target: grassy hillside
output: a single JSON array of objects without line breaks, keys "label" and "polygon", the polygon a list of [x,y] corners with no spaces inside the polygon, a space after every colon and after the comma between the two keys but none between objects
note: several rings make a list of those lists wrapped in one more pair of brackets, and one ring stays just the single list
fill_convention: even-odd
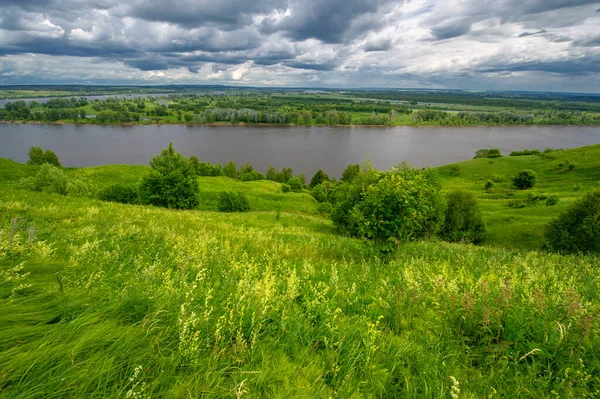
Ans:
[{"label": "grassy hillside", "polygon": [[[543,244],[543,229],[545,224],[565,210],[574,201],[580,198],[591,189],[600,186],[600,144],[576,149],[558,151],[546,154],[488,159],[476,159],[438,168],[443,179],[443,185],[446,190],[458,188],[469,190],[475,194],[481,207],[490,232],[484,244],[505,247],[511,247],[525,249],[540,249]],[[533,190],[515,190],[512,186],[512,177],[525,168],[534,170],[538,177],[538,183]],[[542,195],[557,195],[559,202],[554,206],[545,206],[545,201],[530,202],[527,197],[531,194]],[[494,188],[488,191],[484,189],[484,184],[495,176],[504,178],[501,182],[494,183]],[[573,170],[569,170],[568,163],[576,165]]]},{"label": "grassy hillside", "polygon": [[[210,210],[218,191],[239,190],[248,193],[255,213],[225,214],[205,210],[181,211],[107,203],[95,200],[19,190],[17,180],[35,174],[36,168],[0,159],[0,398],[135,397],[175,398],[220,397],[246,398],[485,397],[584,398],[600,395],[600,258],[556,255],[510,248],[539,245],[542,224],[598,182],[598,146],[540,156],[474,160],[440,169],[445,188],[462,187],[476,192],[491,230],[488,248],[429,241],[405,244],[387,264],[367,254],[361,241],[337,235],[330,221],[315,214],[316,204],[308,194],[280,193],[277,182],[240,182],[225,178],[199,178],[202,208]],[[540,192],[558,194],[561,200],[557,206],[508,207],[508,201],[526,196],[509,189],[511,175],[526,167],[538,171]],[[145,167],[111,166],[66,170],[69,175],[86,179],[95,190],[117,181],[134,182],[148,171]],[[506,180],[495,185],[500,191],[486,193],[482,186],[494,174],[505,174]],[[564,157],[579,165],[571,173],[555,169]]]}]

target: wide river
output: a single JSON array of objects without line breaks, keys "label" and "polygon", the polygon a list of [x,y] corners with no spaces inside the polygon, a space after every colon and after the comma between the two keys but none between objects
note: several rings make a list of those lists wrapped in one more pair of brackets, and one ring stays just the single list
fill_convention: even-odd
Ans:
[{"label": "wide river", "polygon": [[187,156],[193,154],[206,162],[223,164],[233,159],[238,165],[248,161],[257,169],[264,172],[271,164],[277,168],[290,167],[297,173],[304,173],[309,177],[319,168],[338,178],[349,163],[357,163],[370,155],[375,167],[385,170],[403,161],[418,167],[436,166],[472,158],[476,150],[482,148],[499,148],[503,154],[520,149],[571,148],[600,143],[600,127],[519,127],[427,128],[325,127],[205,126],[166,125],[125,126],[6,124],[0,122],[0,156],[25,163],[30,146],[39,146],[55,151],[65,166],[86,166],[110,164],[148,164],[149,159],[172,142],[176,150]]}]

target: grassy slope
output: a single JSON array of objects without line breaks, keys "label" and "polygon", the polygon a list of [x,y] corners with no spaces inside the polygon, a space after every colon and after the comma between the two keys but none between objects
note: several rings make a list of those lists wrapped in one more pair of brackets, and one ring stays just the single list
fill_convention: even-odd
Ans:
[{"label": "grassy slope", "polygon": [[[471,160],[439,168],[445,189],[461,188],[471,191],[477,196],[490,232],[485,244],[497,246],[530,249],[540,248],[543,244],[543,228],[548,221],[557,216],[573,202],[591,189],[600,186],[600,144],[581,148],[554,152],[547,155],[538,155]],[[556,194],[560,200],[557,206],[545,206],[544,202],[518,209],[508,205],[513,200],[525,200],[530,192],[549,195]],[[531,169],[537,173],[538,183],[534,189],[521,191],[512,189],[512,177],[522,169]],[[491,179],[494,174],[503,175],[505,180],[495,184],[495,188],[488,193],[484,188],[485,182]],[[557,166],[566,160],[577,165],[573,171]]]},{"label": "grassy slope", "polygon": [[[362,242],[336,235],[329,221],[305,213],[312,199],[300,194],[284,194],[295,204],[283,207],[279,220],[274,211],[229,214],[201,211],[172,211],[23,191],[12,183],[35,172],[35,168],[0,159],[0,381],[0,397],[123,397],[137,391],[153,397],[450,397],[453,376],[460,382],[461,397],[592,397],[600,392],[600,276],[597,271],[598,259],[428,242],[407,244],[388,265],[364,254]],[[506,211],[523,221],[513,226],[534,226],[591,187],[598,175],[596,148],[561,153],[552,161],[533,156],[461,163],[459,177],[450,176],[450,169],[441,168],[445,184],[476,190],[492,228],[492,243],[499,244],[502,229],[492,223],[493,215]],[[505,206],[506,199],[489,199],[482,186],[492,173],[511,174],[526,167],[538,171],[542,191],[559,193],[561,205],[514,210]],[[277,199],[275,182],[237,182],[223,178],[202,178],[199,185],[207,194],[233,188],[247,191],[255,209],[268,210]],[[114,181],[134,182],[147,171],[143,167],[113,166],[68,170],[99,187]],[[558,172],[551,169],[563,155],[580,165],[572,172]],[[575,193],[571,188],[575,181],[585,187]],[[65,289],[60,293],[57,272]]]}]

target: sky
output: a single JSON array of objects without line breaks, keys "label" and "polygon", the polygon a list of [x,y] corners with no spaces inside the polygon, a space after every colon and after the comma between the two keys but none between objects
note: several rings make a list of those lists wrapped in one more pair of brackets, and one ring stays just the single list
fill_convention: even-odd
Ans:
[{"label": "sky", "polygon": [[532,90],[600,93],[600,1],[579,0],[200,0],[0,0],[0,84],[125,84],[148,85],[177,84],[355,88],[359,87],[408,88],[446,88],[476,90]]}]

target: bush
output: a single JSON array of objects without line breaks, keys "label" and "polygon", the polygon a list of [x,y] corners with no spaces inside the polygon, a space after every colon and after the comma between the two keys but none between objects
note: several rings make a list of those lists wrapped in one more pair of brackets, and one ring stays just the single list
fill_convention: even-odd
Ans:
[{"label": "bush", "polygon": [[504,181],[505,177],[504,175],[500,174],[493,174],[491,178],[492,181],[496,183],[500,183],[500,182]]},{"label": "bush", "polygon": [[526,150],[520,151],[515,151],[511,152],[509,156],[521,156],[532,155],[536,155],[540,154],[540,151],[538,149],[530,150],[524,149]]},{"label": "bush", "polygon": [[41,165],[44,163],[43,160],[43,151],[42,147],[32,146],[29,151],[28,156],[29,154],[29,159],[27,162],[28,165]]},{"label": "bush", "polygon": [[187,159],[174,150],[170,142],[168,149],[163,150],[160,155],[155,155],[150,162],[152,169],[150,174],[143,178],[140,185],[139,197],[142,204],[147,204],[169,208],[182,209],[192,209],[198,206],[198,186],[195,172]]},{"label": "bush", "polygon": [[220,212],[246,212],[250,210],[250,204],[248,199],[245,194],[239,192],[235,192],[227,191],[219,193],[218,203],[217,207]]},{"label": "bush", "polygon": [[332,210],[333,207],[331,203],[327,202],[323,202],[318,205],[317,210],[320,214],[330,214]]},{"label": "bush", "polygon": [[292,180],[293,174],[293,170],[290,168],[283,168],[281,172],[278,173],[277,177],[277,181],[283,183],[288,183],[291,178]]},{"label": "bush", "polygon": [[323,183],[324,182],[329,180],[329,176],[324,172],[320,169],[319,169],[312,178],[309,185],[310,188],[313,188],[318,185]]},{"label": "bush", "polygon": [[274,181],[278,181],[278,172],[273,166],[269,166],[269,167],[266,173],[266,180]]},{"label": "bush", "polygon": [[284,184],[286,183],[282,184],[281,188],[283,193],[286,193],[291,191],[291,188],[289,184]]},{"label": "bush", "polygon": [[54,166],[59,167],[61,166],[61,162],[60,162],[58,157],[57,156],[54,152],[50,150],[46,150],[43,155],[42,160],[43,163],[46,163]]},{"label": "bush", "polygon": [[446,196],[447,205],[443,227],[440,232],[440,237],[444,240],[452,242],[458,242],[479,243],[485,238],[486,230],[484,222],[475,198],[471,193],[463,190],[450,191]]},{"label": "bush", "polygon": [[362,197],[351,211],[350,216],[354,221],[358,230],[358,236],[372,240],[380,251],[384,253],[391,252],[402,242],[434,235],[440,228],[443,220],[444,210],[444,199],[441,194],[439,182],[431,170],[414,169],[404,166],[400,169],[383,175],[381,179],[364,190]]},{"label": "bush", "polygon": [[340,180],[345,182],[347,183],[351,183],[353,182],[360,171],[360,165],[358,164],[351,164],[347,166],[342,175]]},{"label": "bush", "polygon": [[311,190],[311,195],[320,203],[326,202],[327,200],[327,192],[325,188],[322,184],[320,184],[316,186]]},{"label": "bush", "polygon": [[248,162],[247,162],[242,166],[240,168],[238,174],[240,177],[246,174],[254,172],[254,170],[253,165]]},{"label": "bush", "polygon": [[556,195],[550,195],[546,200],[546,206],[553,206],[558,204],[559,200],[558,196]]},{"label": "bush", "polygon": [[302,180],[298,177],[294,177],[288,181],[288,185],[290,186],[291,190],[296,191],[300,191],[303,189],[303,185]]},{"label": "bush", "polygon": [[581,199],[571,205],[569,209],[547,225],[545,231],[545,236],[549,247],[554,250],[567,253],[596,253],[600,252],[600,188],[588,193]]},{"label": "bush", "polygon": [[476,154],[474,158],[497,158],[502,157],[502,155],[498,148],[493,148],[491,149],[480,149],[476,151]]},{"label": "bush", "polygon": [[516,188],[522,190],[533,188],[537,182],[537,176],[535,172],[531,170],[521,170],[517,175],[513,177],[513,183]]},{"label": "bush", "polygon": [[240,178],[241,181],[251,181],[264,180],[264,175],[258,171],[252,170],[252,171],[244,173]]},{"label": "bush", "polygon": [[489,190],[494,187],[494,182],[490,180],[488,180],[485,184],[484,186],[485,190]]},{"label": "bush", "polygon": [[69,178],[67,185],[67,194],[70,196],[86,197],[90,196],[90,188],[88,184],[84,181],[79,179]]},{"label": "bush", "polygon": [[67,195],[68,180],[63,171],[57,167],[46,163],[41,166],[35,177],[25,179],[21,181],[21,185],[25,188],[35,191],[37,191]]},{"label": "bush", "polygon": [[236,163],[233,161],[228,162],[223,168],[223,174],[228,177],[236,179],[238,178],[238,175]]},{"label": "bush", "polygon": [[101,201],[114,202],[128,204],[134,204],[138,202],[138,192],[137,187],[120,184],[114,184],[108,187],[107,187],[99,192],[98,197]]}]

